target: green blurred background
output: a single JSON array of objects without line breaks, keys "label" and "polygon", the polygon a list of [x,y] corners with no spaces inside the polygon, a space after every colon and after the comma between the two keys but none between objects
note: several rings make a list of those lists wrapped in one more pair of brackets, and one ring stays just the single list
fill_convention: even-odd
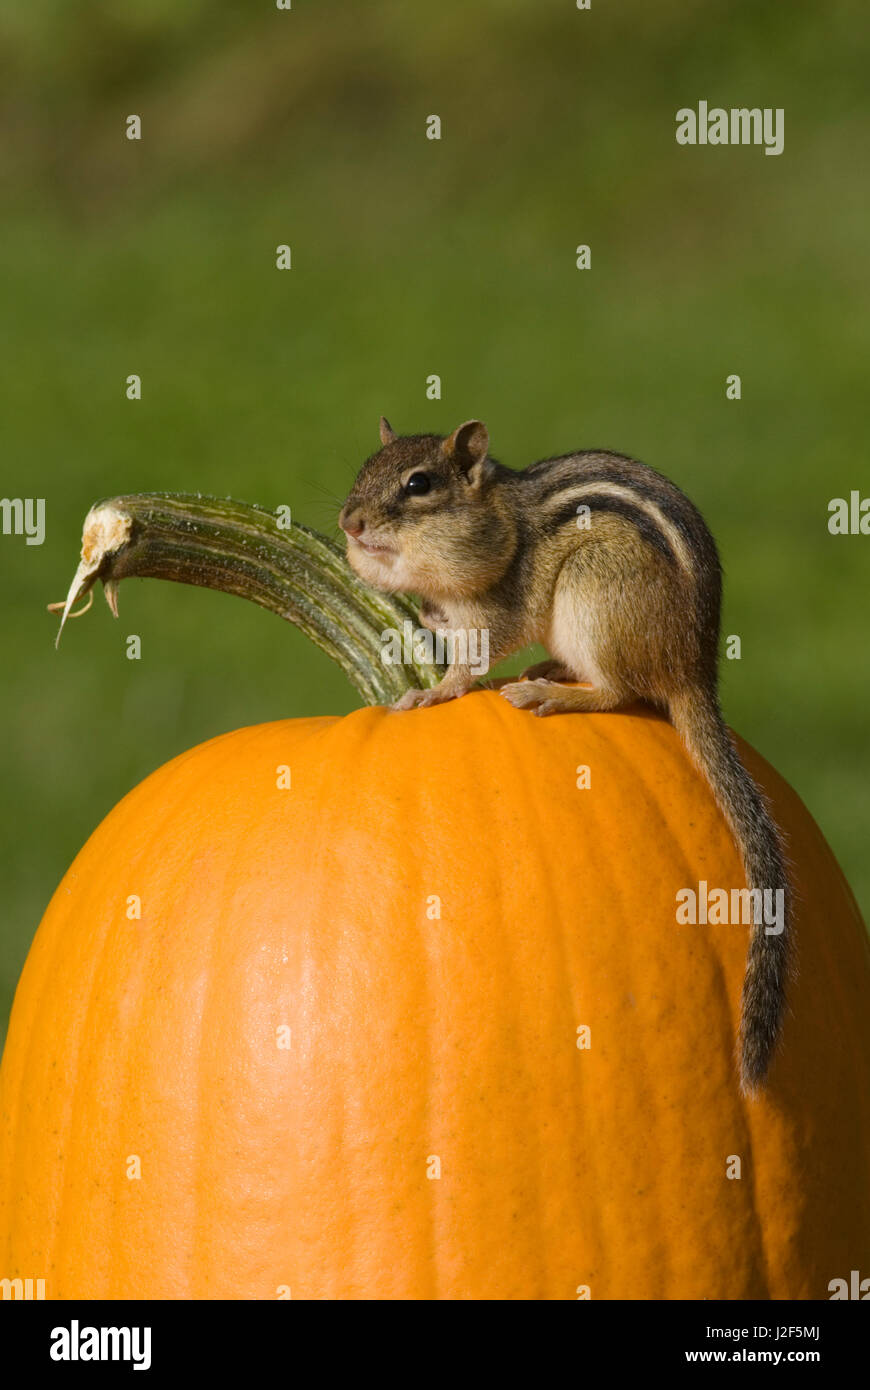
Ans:
[{"label": "green blurred background", "polygon": [[[577,11],[573,0],[448,0],[411,6],[406,0],[293,0],[292,12],[236,0],[22,0],[0,18],[0,178],[2,198],[0,433],[3,495],[47,498],[47,537],[41,548],[2,536],[3,918],[0,934],[0,1031],[29,942],[53,889],[91,830],[133,784],[181,750],[229,728],[286,716],[351,710],[357,699],[338,671],[274,616],[222,595],[153,582],[122,585],[117,624],[103,603],[68,630],[58,653],[45,603],[64,596],[77,561],[82,519],[97,497],[146,489],[199,490],[292,508],[296,517],[333,534],[338,502],[375,439],[381,411],[400,431],[447,430],[473,414],[488,421],[495,455],[514,467],[571,448],[607,446],[635,454],[672,476],[698,502],[718,539],[726,571],[725,632],[742,636],[742,660],[722,663],[725,714],[797,788],[824,829],[866,911],[870,896],[866,835],[869,537],[830,537],[826,503],[857,488],[868,494],[867,436],[870,23],[864,3],[634,0]],[[676,109],[698,103],[785,108],[785,153],[766,157],[761,147],[681,148],[674,140]],[[142,374],[143,400],[125,400],[127,374]],[[742,376],[743,400],[726,401],[725,376]],[[293,270],[275,270],[276,245],[292,246]],[[142,661],[125,659],[126,634],[142,636]],[[576,244],[591,244],[592,270],[575,269]],[[141,143],[124,138],[129,113],[143,118]],[[424,138],[429,113],[443,119],[441,142]],[[426,400],[428,374],[442,376],[443,400]]]}]

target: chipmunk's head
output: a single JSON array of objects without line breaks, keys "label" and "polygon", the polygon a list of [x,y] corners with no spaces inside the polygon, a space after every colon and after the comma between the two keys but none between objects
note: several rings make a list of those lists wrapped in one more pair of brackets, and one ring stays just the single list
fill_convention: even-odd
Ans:
[{"label": "chipmunk's head", "polygon": [[397,436],[384,417],[380,421],[381,448],[363,464],[338,520],[348,539],[347,552],[350,565],[361,578],[380,590],[413,592],[429,598],[470,596],[481,592],[503,573],[512,555],[511,530],[495,500],[499,474],[508,472],[488,456],[488,432],[482,422],[474,420],[462,424],[446,438],[435,435]]}]

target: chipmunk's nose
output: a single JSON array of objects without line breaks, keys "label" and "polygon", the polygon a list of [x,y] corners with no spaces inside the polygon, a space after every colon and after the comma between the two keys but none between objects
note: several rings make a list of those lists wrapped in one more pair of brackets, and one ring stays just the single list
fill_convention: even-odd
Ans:
[{"label": "chipmunk's nose", "polygon": [[339,524],[342,530],[351,537],[356,538],[362,534],[365,528],[365,522],[360,511],[356,508],[346,506],[342,510],[339,517]]}]

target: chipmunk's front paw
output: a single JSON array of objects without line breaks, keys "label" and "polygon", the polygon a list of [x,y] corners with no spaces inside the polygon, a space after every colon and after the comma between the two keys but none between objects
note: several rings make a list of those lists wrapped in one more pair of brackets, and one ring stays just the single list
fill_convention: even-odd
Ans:
[{"label": "chipmunk's front paw", "polygon": [[446,702],[458,697],[466,691],[450,687],[444,688],[439,685],[426,690],[418,689],[411,689],[406,692],[390,707],[394,710],[399,711],[409,710],[418,707],[426,707]]},{"label": "chipmunk's front paw", "polygon": [[391,705],[391,709],[395,711],[402,711],[409,710],[423,704],[427,695],[431,692],[420,689],[412,689],[408,690],[397,700]]},{"label": "chipmunk's front paw", "polygon": [[559,705],[553,698],[553,681],[542,679],[516,682],[503,686],[499,693],[517,709],[531,709],[541,716],[555,711]]}]

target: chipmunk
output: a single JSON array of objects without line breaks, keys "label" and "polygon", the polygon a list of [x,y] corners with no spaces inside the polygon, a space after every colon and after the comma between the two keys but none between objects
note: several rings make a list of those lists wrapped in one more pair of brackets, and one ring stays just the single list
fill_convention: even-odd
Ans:
[{"label": "chipmunk", "polygon": [[[640,698],[665,711],[704,776],[739,846],[749,888],[783,890],[784,930],[769,934],[755,909],[743,989],[738,1049],[741,1086],[749,1095],[764,1081],[782,1028],[790,950],[790,891],[783,844],[763,794],[741,762],[719,710],[717,672],[722,576],[715,542],[695,505],[666,477],[634,459],[606,451],[585,451],[543,460],[517,472],[489,457],[489,435],[482,421],[466,421],[445,438],[429,434],[398,437],[384,417],[380,422],[381,448],[363,464],[340,515],[350,565],[361,578],[379,590],[409,592],[422,597],[421,621],[431,628],[488,630],[491,663],[537,642],[553,657],[499,690],[513,706],[543,714],[613,710]],[[409,691],[394,708],[433,704],[465,695],[476,679],[470,668],[455,662],[434,689]],[[593,688],[561,685],[560,681],[582,681]]]}]

